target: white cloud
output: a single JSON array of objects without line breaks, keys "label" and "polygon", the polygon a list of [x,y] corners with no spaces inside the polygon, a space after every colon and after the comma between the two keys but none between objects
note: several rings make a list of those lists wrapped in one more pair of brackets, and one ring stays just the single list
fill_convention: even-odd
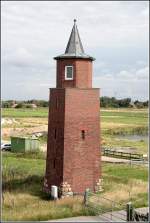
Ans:
[{"label": "white cloud", "polygon": [[9,56],[8,54],[6,58],[5,56],[5,60],[7,60],[7,63],[10,64],[17,66],[30,66],[34,64],[35,60],[35,59],[31,53],[27,50],[24,48],[19,48],[14,52],[12,52]]},{"label": "white cloud", "polygon": [[149,81],[149,68],[147,67],[143,67],[145,68],[139,69],[136,73],[137,80],[138,78],[141,79],[146,79],[144,80]]},{"label": "white cloud", "polygon": [[[146,52],[142,49],[148,49],[148,2],[144,1],[139,2],[125,1],[36,1],[3,1],[2,4],[2,56],[2,71],[3,97],[23,97],[24,90],[24,96],[29,97],[35,95],[36,98],[44,97],[47,98],[47,85],[55,87],[55,61],[53,61],[53,57],[64,52],[71,30],[73,23],[73,19],[77,17],[77,22],[82,42],[86,53],[93,51],[96,57],[101,57],[100,61],[95,61],[94,66],[95,71],[94,75],[97,86],[105,88],[105,79],[110,82],[114,80],[114,86],[110,84],[108,92],[112,92],[110,89],[116,86],[117,81],[128,81],[131,77],[136,81],[141,80],[142,82],[148,78],[146,68],[147,62],[140,52],[137,56],[134,48],[140,48],[142,52]],[[18,92],[14,92],[15,83],[22,83],[24,84],[24,88],[20,86],[20,90],[22,94],[18,95]],[[102,58],[106,48],[110,50],[107,57],[112,59],[111,61]],[[114,63],[116,49],[120,50],[119,58]],[[130,54],[135,55],[135,58],[132,65],[131,61]],[[125,49],[128,53],[125,64],[124,57]],[[116,68],[121,71],[115,71],[115,66],[123,66]],[[123,89],[117,87],[118,91]],[[144,91],[146,96],[147,98],[147,92]],[[99,71],[101,75],[99,80]],[[128,89],[128,83],[125,87]],[[6,90],[9,86],[9,92]],[[105,76],[102,75],[104,72]]]},{"label": "white cloud", "polygon": [[[146,41],[148,38],[143,31],[148,33],[148,15],[144,12],[148,10],[148,4],[141,2],[141,9],[139,9],[136,2],[133,4],[131,3],[111,2],[74,2],[26,2],[2,2],[2,21],[7,27],[7,32],[5,31],[2,36],[4,40],[4,35],[10,35],[9,41],[15,42],[16,37],[18,43],[24,41],[24,44],[29,44],[29,40],[33,44],[37,46],[39,41],[43,41],[44,46],[51,47],[62,46],[60,45],[65,44],[69,34],[74,17],[77,18],[80,26],[82,37],[89,46],[101,46],[113,44],[118,47],[120,45],[136,44],[142,41]],[[59,40],[61,35],[61,41]],[[94,42],[93,39],[93,34],[94,36]]]},{"label": "white cloud", "polygon": [[125,70],[118,72],[120,73],[112,74],[105,74],[97,76],[95,78],[93,83],[94,87],[101,87],[101,93],[104,97],[104,95],[117,97],[121,97],[121,98],[125,97],[129,97],[133,99],[135,99],[139,98],[143,100],[146,100],[148,97],[148,87],[149,81],[148,74],[149,76],[149,71],[148,67],[144,67],[138,70],[135,69],[131,70]]}]

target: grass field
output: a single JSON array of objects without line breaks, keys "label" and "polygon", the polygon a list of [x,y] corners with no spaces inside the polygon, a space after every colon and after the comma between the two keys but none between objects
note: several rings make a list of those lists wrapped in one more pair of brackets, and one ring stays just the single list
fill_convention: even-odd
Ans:
[{"label": "grass field", "polygon": [[[144,135],[148,134],[148,109],[101,109],[100,115],[101,119],[101,128],[102,146],[117,147],[125,147],[123,148],[129,147],[134,148],[136,152],[144,154],[148,152],[148,140],[143,140],[133,141],[125,139],[121,139],[116,136],[121,135],[131,135],[135,134],[140,135]],[[43,131],[47,131],[48,112],[48,108],[26,109],[14,109],[2,109],[2,117],[6,119],[15,119],[16,122],[10,124],[8,123],[3,124],[3,128],[2,135],[3,140],[10,140],[10,135],[16,134],[21,135],[19,134],[26,135],[30,134],[33,132]],[[44,138],[45,142],[46,144],[46,138]],[[43,144],[44,142],[43,138],[42,140]]]},{"label": "grass field", "polygon": [[[90,210],[85,208],[83,204],[83,197],[79,196],[74,198],[66,198],[62,200],[59,200],[56,202],[48,200],[44,193],[42,191],[44,172],[45,174],[45,159],[43,154],[26,154],[26,156],[23,154],[15,154],[8,152],[4,152],[2,161],[3,163],[3,201],[2,214],[3,220],[11,220],[15,221],[30,220],[46,220],[60,218],[83,215],[92,215],[95,213]],[[138,167],[122,164],[117,164],[115,165],[103,163],[102,167],[103,169],[103,176],[104,182],[102,195],[108,198],[124,204],[130,200],[132,200],[133,204],[137,207],[142,207],[148,205],[148,200],[147,196],[148,188],[147,182],[148,178],[148,171],[146,167]]]},{"label": "grass field", "polygon": [[[3,169],[2,173],[3,177],[3,203],[2,210],[3,220],[11,220],[15,221],[28,220],[46,220],[60,218],[83,215],[93,215],[94,212],[84,207],[83,202],[83,197],[67,198],[55,202],[48,200],[44,193],[42,191],[43,180],[45,172],[45,152],[41,152],[37,154],[25,153],[27,154],[18,154],[7,152],[3,152],[2,161]],[[148,133],[148,109],[101,109],[101,130],[102,146],[115,147],[122,147],[125,151],[127,147],[134,148],[134,151],[140,153],[147,153],[148,149],[148,140],[135,140],[120,139],[118,135],[131,135],[136,134],[141,136]],[[148,171],[146,167],[142,166],[133,166],[122,164],[112,164],[102,163],[102,169],[104,182],[102,195],[110,199],[123,203],[123,204],[129,201],[132,201],[135,207],[142,207],[148,205]],[[2,140],[10,140],[10,135],[28,135],[34,132],[47,131],[48,112],[48,108],[40,108],[36,109],[3,109],[2,116],[6,121],[12,120],[12,122],[5,122],[2,126]],[[46,136],[41,138],[41,146],[46,146]]]},{"label": "grass field", "polygon": [[4,108],[6,109],[2,109],[2,117],[18,117],[16,118],[23,117],[47,117],[48,115],[48,108],[42,108],[30,109],[32,108],[28,109],[22,109],[8,108]]}]

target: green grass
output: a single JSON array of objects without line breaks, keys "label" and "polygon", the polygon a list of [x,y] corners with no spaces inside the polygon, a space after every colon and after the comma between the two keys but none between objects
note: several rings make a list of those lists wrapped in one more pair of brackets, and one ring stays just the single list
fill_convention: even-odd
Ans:
[{"label": "green grass", "polygon": [[[92,209],[88,209],[83,206],[83,198],[79,197],[73,198],[67,198],[54,202],[49,200],[42,191],[42,189],[46,163],[45,158],[46,154],[41,152],[35,153],[18,154],[7,152],[3,152],[2,161],[3,169],[2,173],[3,179],[3,203],[2,212],[3,220],[12,220],[17,221],[30,220],[34,221],[54,219],[82,215],[94,215],[95,211]],[[141,207],[148,206],[148,171],[146,167],[138,166],[132,166],[124,164],[109,164],[103,163],[102,170],[102,174],[104,181],[102,196],[122,203],[123,204],[132,201],[135,207]],[[143,135],[148,133],[148,109],[106,109],[108,110],[101,109],[102,146],[115,147],[123,147],[125,150],[127,146],[135,148],[138,153],[147,153],[148,149],[148,140],[134,141],[116,138],[119,134],[123,135],[128,134],[130,135],[135,134]],[[38,124],[37,128],[43,125],[47,126],[48,112],[48,108],[39,108],[35,109],[2,109],[2,117],[14,118],[20,122],[16,127],[24,127],[28,133],[28,127],[36,126]],[[47,139],[46,135],[40,138],[41,144],[45,143]],[[15,125],[16,124],[12,124],[12,130]],[[7,128],[7,124],[3,127]],[[102,205],[105,206],[105,205],[102,201]]]},{"label": "green grass", "polygon": [[141,180],[147,182],[148,178],[148,169],[146,167],[133,165],[132,168],[130,165],[122,164],[115,165],[113,164],[104,164],[103,167],[104,175],[109,177],[111,176],[117,179],[117,183],[119,178],[121,181],[123,178],[123,182],[128,183],[132,178],[132,180],[135,179]]},{"label": "green grass", "polygon": [[146,111],[148,110],[145,110],[145,112],[122,112],[114,111],[116,112],[110,111],[102,111],[101,114],[103,123],[104,122],[123,123],[121,124],[137,124],[135,125],[147,124],[148,120],[148,115]]},{"label": "green grass", "polygon": [[[93,209],[87,209],[83,204],[83,197],[67,198],[60,200],[56,202],[49,200],[42,191],[45,168],[46,162],[42,155],[38,153],[34,154],[26,153],[28,154],[18,154],[7,152],[3,152],[2,161],[3,169],[2,173],[3,179],[3,203],[2,212],[3,220],[8,220],[21,221],[30,220],[34,221],[55,219],[60,218],[83,215],[94,215],[95,213]],[[132,199],[133,203],[137,207],[147,206],[147,189],[148,171],[146,167],[138,166],[133,166],[122,164],[107,164],[103,163],[102,168],[104,183],[103,187],[104,189],[102,196],[109,197],[110,199],[125,203],[129,201],[128,190],[132,188],[136,187],[135,190],[131,191],[131,195],[130,200]]]},{"label": "green grass", "polygon": [[137,153],[147,154],[148,150],[148,140],[143,140],[135,141],[124,139],[120,139],[116,137],[119,135],[135,135],[133,134],[142,135],[147,135],[148,133],[148,110],[146,109],[134,109],[112,109],[110,110],[102,110],[101,115],[101,119],[102,139],[103,139],[102,144],[104,146],[112,148],[113,147],[122,147],[125,149],[126,147],[130,147],[135,148]]},{"label": "green grass", "polygon": [[103,131],[103,133],[111,135],[147,135],[148,133],[148,126],[142,125],[144,126],[126,127],[120,128],[120,127],[113,129],[109,129],[105,131]]},{"label": "green grass", "polygon": [[102,110],[100,114],[101,114],[101,121],[107,124],[108,123],[121,124],[129,127],[132,126],[132,127],[135,126],[135,127],[140,126],[148,126],[148,109],[142,110],[124,109],[125,110],[121,109],[115,110],[117,109],[113,109],[109,111],[107,110]]},{"label": "green grass", "polygon": [[[142,112],[139,110],[134,110],[136,111],[129,109],[125,109],[128,110],[123,112],[122,110],[111,109],[110,111],[106,110],[108,111],[102,110],[101,112],[102,122],[109,122],[126,124],[130,124],[143,125],[143,124],[147,125],[148,119],[148,109],[142,110]],[[25,117],[48,117],[48,108],[44,108],[28,109],[19,109],[9,108],[6,108],[2,109],[2,117],[18,117],[16,118]],[[130,112],[131,111],[133,112]]]},{"label": "green grass", "polygon": [[18,117],[16,118],[25,117],[48,117],[48,108],[39,108],[33,109],[29,108],[23,109],[7,108],[3,108],[5,109],[2,109],[2,117]]},{"label": "green grass", "polygon": [[132,201],[134,207],[144,207],[148,206],[148,168],[143,166],[139,166],[133,165],[131,166],[127,164],[112,164],[104,163],[103,167],[104,189],[103,196],[111,200],[113,200],[122,204],[122,206],[125,206],[127,202]]},{"label": "green grass", "polygon": [[39,159],[39,153],[37,159],[35,159],[35,153],[34,155],[34,159],[31,158],[31,154],[26,154],[24,159],[24,154],[20,155],[16,154],[7,152],[7,153],[4,152],[2,157],[3,169],[3,199],[4,197],[2,210],[3,220],[15,220],[13,221],[30,220],[35,221],[42,220],[46,220],[73,216],[84,215],[89,215],[90,213],[83,205],[83,198],[69,198],[55,202],[50,200],[42,191],[44,175],[45,171],[45,166],[46,162],[43,158]]},{"label": "green grass", "polygon": [[[102,141],[102,145],[112,147],[133,147],[137,149],[137,153],[147,153],[148,149],[148,144],[147,140],[141,141],[132,141],[124,139],[124,140],[117,138],[117,135],[131,135],[133,134],[144,135],[148,134],[148,109],[105,109],[101,108],[101,129],[102,137],[104,140],[104,144]],[[26,130],[31,127],[36,125],[38,122],[37,118],[39,118],[39,126],[47,124],[46,120],[48,120],[48,108],[26,109],[12,109],[14,108],[7,109],[7,108],[2,110],[2,117],[7,117],[11,118],[13,117],[20,122],[17,124],[13,124],[9,125],[7,124],[2,127],[23,128]],[[44,136],[46,137],[41,138],[41,143],[46,143],[48,137]],[[2,136],[5,141],[10,139],[8,135]],[[31,121],[27,121],[28,118]]]},{"label": "green grass", "polygon": [[113,164],[103,163],[102,169],[104,182],[103,187],[104,191],[95,195],[96,194],[90,193],[89,199],[90,205],[90,206],[96,214],[100,214],[104,212],[108,212],[114,205],[113,210],[122,210],[126,208],[126,204],[131,201],[132,202],[134,207],[136,208],[141,207],[147,207],[148,205],[148,168],[147,168],[143,166],[131,166],[127,164]]},{"label": "green grass", "polygon": [[[36,156],[34,153],[34,159],[33,157],[32,159],[30,154],[23,154],[19,156],[19,154],[7,153],[5,154],[4,154],[2,158],[3,168],[2,174],[3,180],[3,185],[4,189],[9,189],[11,190],[15,188],[18,189],[23,185],[23,188],[26,184],[26,186],[32,189],[32,183],[34,184],[42,180],[43,178],[43,169],[45,162],[45,160],[39,158],[39,154],[37,154],[37,158],[35,160],[35,156]],[[27,159],[27,155],[29,156]]]},{"label": "green grass", "polygon": [[102,145],[106,147],[113,148],[121,147],[125,150],[123,151],[126,152],[126,148],[131,148],[132,151],[132,148],[136,150],[133,150],[134,153],[145,154],[147,154],[148,150],[148,140],[130,141],[132,140],[122,139],[118,139],[117,136],[115,136],[107,134],[103,134],[102,137],[105,143]]}]

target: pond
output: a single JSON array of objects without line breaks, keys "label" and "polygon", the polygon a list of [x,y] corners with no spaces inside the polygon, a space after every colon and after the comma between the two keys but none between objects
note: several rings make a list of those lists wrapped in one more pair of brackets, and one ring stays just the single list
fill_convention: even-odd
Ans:
[{"label": "pond", "polygon": [[148,135],[117,135],[116,137],[119,139],[125,140],[138,141],[145,140],[143,141],[148,140]]}]

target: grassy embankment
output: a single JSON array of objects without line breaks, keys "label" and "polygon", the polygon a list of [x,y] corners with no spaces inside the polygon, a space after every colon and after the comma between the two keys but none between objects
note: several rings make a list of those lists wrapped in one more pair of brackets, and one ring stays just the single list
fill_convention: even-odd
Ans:
[{"label": "grassy embankment", "polygon": [[[122,139],[118,138],[118,135],[131,135],[135,134],[140,135],[144,135],[148,133],[148,110],[146,109],[101,109],[101,118],[102,140],[102,145],[110,147],[130,147],[135,148],[135,152],[142,153],[147,153],[148,149],[148,140],[142,140],[133,141],[135,140]],[[48,108],[26,109],[14,109],[3,109],[2,113],[2,117],[9,118],[15,118],[17,123],[8,124],[4,124],[3,128],[12,128],[13,131],[20,128],[22,133],[26,134],[27,130],[32,129],[30,128],[36,127],[47,126],[48,114]],[[2,138],[9,140],[9,136],[7,135]],[[47,141],[45,137],[42,141],[43,143]]]},{"label": "grassy embankment", "polygon": [[[43,180],[45,169],[45,158],[43,154],[15,154],[8,152],[3,152],[3,157],[2,161],[3,167],[3,206],[2,208],[3,220],[12,220],[16,221],[27,220],[46,220],[60,218],[83,215],[95,215],[94,211],[86,209],[83,204],[83,197],[67,198],[55,202],[47,199],[42,191]],[[148,205],[147,191],[148,191],[147,185],[148,171],[146,167],[140,167],[121,164],[103,164],[103,174],[104,182],[102,196],[103,196],[121,203],[126,203],[131,199],[136,207],[142,207]]]}]

